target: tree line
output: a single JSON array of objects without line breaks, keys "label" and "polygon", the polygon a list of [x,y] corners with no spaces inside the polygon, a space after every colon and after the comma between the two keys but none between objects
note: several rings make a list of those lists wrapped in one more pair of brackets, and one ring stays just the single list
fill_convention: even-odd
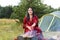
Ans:
[{"label": "tree line", "polygon": [[35,13],[38,17],[39,18],[45,14],[48,14],[54,11],[60,10],[60,8],[56,9],[52,8],[53,7],[46,5],[48,4],[44,4],[40,1],[42,0],[20,0],[21,2],[16,6],[12,6],[14,7],[10,6],[2,7],[0,5],[0,18],[5,18],[18,19],[19,19],[21,23],[23,19],[27,12],[27,10],[30,6],[31,7],[33,8]]}]

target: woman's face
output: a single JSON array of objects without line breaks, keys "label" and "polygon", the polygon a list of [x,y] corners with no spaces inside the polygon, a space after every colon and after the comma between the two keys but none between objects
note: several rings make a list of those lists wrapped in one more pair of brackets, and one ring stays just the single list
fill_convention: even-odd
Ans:
[{"label": "woman's face", "polygon": [[29,8],[28,11],[29,15],[32,15],[33,13],[33,12],[32,8]]}]

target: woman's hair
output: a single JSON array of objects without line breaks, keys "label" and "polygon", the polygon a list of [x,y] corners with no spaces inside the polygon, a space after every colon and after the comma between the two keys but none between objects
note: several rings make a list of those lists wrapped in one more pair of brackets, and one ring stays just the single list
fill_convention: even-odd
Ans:
[{"label": "woman's hair", "polygon": [[[30,17],[28,11],[27,14],[27,19],[29,22]],[[35,14],[33,9],[34,8],[30,7],[27,9],[31,8],[33,12],[33,14],[32,14],[34,18],[34,16]]]}]

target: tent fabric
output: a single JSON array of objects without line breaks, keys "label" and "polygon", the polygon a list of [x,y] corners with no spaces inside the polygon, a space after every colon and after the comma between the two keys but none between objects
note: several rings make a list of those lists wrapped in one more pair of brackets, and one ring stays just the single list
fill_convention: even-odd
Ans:
[{"label": "tent fabric", "polygon": [[[40,23],[39,21],[39,25],[43,32],[44,31],[48,31],[46,30],[51,31],[60,31],[60,11],[56,11],[54,12],[53,12],[49,14],[45,15],[42,17]],[[53,20],[53,18],[54,18],[54,19]]]},{"label": "tent fabric", "polygon": [[60,11],[56,11],[49,14],[56,15],[58,17],[60,17]]}]

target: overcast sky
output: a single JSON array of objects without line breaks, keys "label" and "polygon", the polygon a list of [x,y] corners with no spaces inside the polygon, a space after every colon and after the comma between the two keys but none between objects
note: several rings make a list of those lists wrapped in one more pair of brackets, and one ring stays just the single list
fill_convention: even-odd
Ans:
[{"label": "overcast sky", "polygon": [[2,6],[6,6],[13,5],[11,6],[18,5],[20,1],[20,0],[0,0],[0,5]]},{"label": "overcast sky", "polygon": [[[17,5],[19,4],[20,0],[0,0],[0,4],[1,6],[5,6],[12,5],[12,6]],[[60,0],[44,0],[44,2],[42,3],[49,5],[50,5],[54,8],[56,8],[60,7]]]},{"label": "overcast sky", "polygon": [[44,0],[44,4],[50,5],[54,8],[56,8],[60,7],[60,0]]}]

